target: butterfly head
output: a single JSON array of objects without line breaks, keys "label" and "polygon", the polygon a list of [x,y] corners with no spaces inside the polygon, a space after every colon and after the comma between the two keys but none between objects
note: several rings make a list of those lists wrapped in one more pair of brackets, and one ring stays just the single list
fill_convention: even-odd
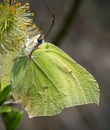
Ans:
[{"label": "butterfly head", "polygon": [[37,42],[37,46],[43,43],[44,43],[44,35],[42,34],[38,37]]}]

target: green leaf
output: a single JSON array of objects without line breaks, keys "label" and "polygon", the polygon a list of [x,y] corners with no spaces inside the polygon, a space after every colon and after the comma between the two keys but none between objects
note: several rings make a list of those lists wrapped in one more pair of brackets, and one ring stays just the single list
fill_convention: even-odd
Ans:
[{"label": "green leaf", "polygon": [[23,115],[23,112],[21,111],[16,111],[18,110],[14,108],[9,106],[1,106],[0,109],[0,116],[2,113],[3,120],[5,124],[6,128],[6,130],[15,130],[20,122],[21,119]]},{"label": "green leaf", "polygon": [[11,112],[12,111],[12,107],[8,106],[1,106],[0,109],[0,114],[7,113],[7,112]]},{"label": "green leaf", "polygon": [[98,84],[94,78],[88,71],[78,64],[64,52],[62,50],[55,46],[49,43],[45,43],[40,45],[37,49],[33,51],[31,57],[25,56],[18,57],[15,61],[13,67],[11,75],[11,79],[12,93],[14,97],[19,103],[23,104],[24,108],[28,111],[29,117],[40,116],[50,116],[55,115],[61,112],[63,108],[79,105],[91,103],[94,103],[99,104],[99,88]]},{"label": "green leaf", "polygon": [[[6,128],[6,130],[16,130],[16,129],[18,126],[20,122],[23,115],[23,112],[19,111],[15,111],[17,110],[9,112],[3,114],[3,118]],[[14,109],[13,108],[13,110],[14,110]]]},{"label": "green leaf", "polygon": [[6,86],[3,90],[0,90],[0,104],[6,99],[11,89],[10,85]]}]

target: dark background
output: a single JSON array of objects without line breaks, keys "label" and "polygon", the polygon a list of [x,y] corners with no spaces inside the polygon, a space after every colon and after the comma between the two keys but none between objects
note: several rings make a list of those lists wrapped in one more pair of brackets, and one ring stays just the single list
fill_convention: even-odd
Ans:
[{"label": "dark background", "polygon": [[[72,107],[64,110],[61,114],[51,117],[38,117],[31,119],[28,118],[27,113],[25,113],[23,118],[17,130],[110,130],[110,0],[45,0],[47,4],[55,14],[56,18],[54,26],[51,32],[45,40],[54,44],[55,44],[61,48],[67,53],[75,60],[83,66],[90,72],[94,75],[99,84],[101,93],[100,105],[99,106],[92,104],[88,105],[84,105],[76,107]],[[31,10],[35,12],[35,21],[43,32],[45,35],[48,30],[52,20],[51,21],[52,16],[45,6],[41,0],[28,0],[31,6]],[[0,118],[0,130],[4,130],[4,126]],[[23,1],[23,3],[27,0]]]}]

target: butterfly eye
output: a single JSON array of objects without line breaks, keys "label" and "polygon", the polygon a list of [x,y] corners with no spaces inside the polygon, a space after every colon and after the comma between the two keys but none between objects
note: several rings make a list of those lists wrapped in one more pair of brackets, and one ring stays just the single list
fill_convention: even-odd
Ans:
[{"label": "butterfly eye", "polygon": [[45,37],[42,33],[39,38],[37,40],[38,45],[42,44],[44,41],[44,37]]},{"label": "butterfly eye", "polygon": [[42,38],[38,38],[37,40],[38,44],[42,44],[43,40]]}]

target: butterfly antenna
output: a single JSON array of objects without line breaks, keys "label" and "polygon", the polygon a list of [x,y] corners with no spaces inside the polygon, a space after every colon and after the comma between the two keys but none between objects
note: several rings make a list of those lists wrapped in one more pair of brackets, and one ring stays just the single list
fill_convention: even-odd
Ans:
[{"label": "butterfly antenna", "polygon": [[56,15],[52,14],[52,22],[47,33],[45,35],[46,38],[47,36],[51,31],[54,25],[55,21],[55,16]]},{"label": "butterfly antenna", "polygon": [[47,36],[51,31],[54,25],[55,21],[55,15],[49,7],[45,1],[46,0],[42,0],[42,2],[47,9],[48,12],[52,18],[52,21],[48,30],[44,37],[45,39]]}]

